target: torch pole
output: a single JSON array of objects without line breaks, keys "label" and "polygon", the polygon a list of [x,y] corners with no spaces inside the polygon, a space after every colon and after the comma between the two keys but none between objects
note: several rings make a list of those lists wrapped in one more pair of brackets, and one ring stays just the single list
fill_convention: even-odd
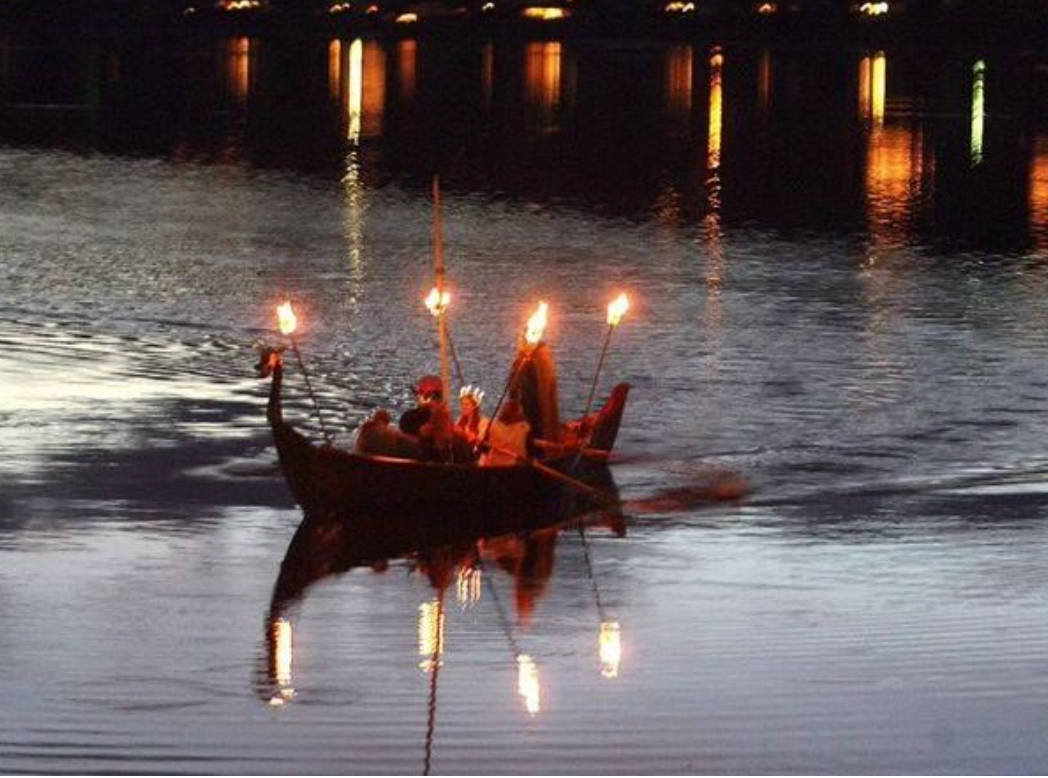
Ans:
[{"label": "torch pole", "polygon": [[312,401],[326,444],[331,446],[332,442],[332,438],[325,425],[311,382],[309,373],[301,356],[294,334],[290,334],[290,340],[294,354],[305,379],[307,391]]},{"label": "torch pole", "polygon": [[[457,380],[460,387],[465,385],[463,374],[451,336],[450,330],[446,330],[447,340],[451,357],[454,365]],[[450,397],[448,401],[450,406]]]},{"label": "torch pole", "polygon": [[493,424],[497,419],[498,413],[509,390],[513,383],[516,376],[520,369],[530,356],[530,351],[526,350],[518,356],[513,365],[511,371],[496,405],[486,429],[483,439],[481,441],[480,446],[484,445],[488,442]]},{"label": "torch pole", "polygon": [[596,370],[593,379],[584,411],[582,417],[584,422],[590,411],[594,398],[599,378],[614,328],[615,324],[609,324]]},{"label": "torch pole", "polygon": [[451,409],[450,386],[450,372],[448,358],[448,351],[449,337],[446,318],[446,308],[443,304],[443,295],[445,287],[445,269],[443,253],[443,241],[440,198],[439,175],[434,175],[432,185],[434,208],[432,231],[432,235],[434,250],[434,268],[438,295],[437,300],[439,306],[438,313],[438,331],[440,343],[440,371],[443,401]]}]

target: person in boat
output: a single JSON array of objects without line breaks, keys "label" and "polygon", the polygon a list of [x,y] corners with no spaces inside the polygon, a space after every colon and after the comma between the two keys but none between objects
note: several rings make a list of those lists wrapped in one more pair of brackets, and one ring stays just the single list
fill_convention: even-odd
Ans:
[{"label": "person in boat", "polygon": [[386,456],[415,459],[422,457],[422,447],[418,438],[406,434],[391,425],[391,417],[385,409],[378,409],[358,427],[355,443],[355,453],[372,456]]},{"label": "person in boat", "polygon": [[460,415],[456,422],[456,437],[461,439],[469,445],[476,445],[482,440],[486,432],[490,420],[481,414],[480,410],[485,394],[479,387],[465,386],[459,391]]},{"label": "person in boat", "polygon": [[430,403],[429,420],[420,427],[418,438],[421,445],[423,459],[431,461],[446,462],[455,460],[454,452],[455,440],[455,430],[448,407],[442,403],[438,401]]},{"label": "person in boat", "polygon": [[440,377],[433,375],[426,375],[419,379],[415,386],[416,406],[404,412],[399,419],[399,427],[402,432],[410,435],[419,436],[423,426],[429,422],[434,409],[442,404],[442,383]]},{"label": "person in boat", "polygon": [[523,407],[519,400],[512,398],[507,400],[498,416],[490,425],[490,432],[487,437],[489,449],[482,459],[483,465],[515,465],[519,457],[527,457],[529,453],[529,445],[532,427],[524,416]]}]

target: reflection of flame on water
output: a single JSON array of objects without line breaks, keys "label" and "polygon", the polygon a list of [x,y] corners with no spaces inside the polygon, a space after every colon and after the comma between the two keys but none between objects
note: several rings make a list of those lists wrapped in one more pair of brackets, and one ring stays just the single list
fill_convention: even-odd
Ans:
[{"label": "reflection of flame on water", "polygon": [[444,630],[444,612],[438,599],[433,600],[419,605],[418,630],[418,655],[423,658],[419,663],[419,668],[425,672],[429,673],[442,663]]},{"label": "reflection of flame on water", "polygon": [[525,339],[529,344],[534,345],[538,344],[541,340],[548,322],[548,306],[546,302],[540,301],[536,310],[528,320],[525,333]]},{"label": "reflection of flame on water", "polygon": [[482,584],[482,571],[477,568],[464,568],[460,567],[458,571],[456,586],[457,601],[463,608],[467,608],[478,602],[481,596]]},{"label": "reflection of flame on water", "polygon": [[524,701],[527,711],[534,717],[540,710],[540,691],[537,665],[528,654],[521,654],[517,656],[518,670],[518,682],[517,691]]},{"label": "reflection of flame on water", "polygon": [[292,626],[290,621],[283,618],[278,618],[272,624],[274,647],[274,665],[273,669],[274,677],[278,686],[278,693],[272,696],[270,700],[270,705],[279,706],[294,698],[295,692],[291,685],[292,681]]},{"label": "reflection of flame on water", "polygon": [[601,674],[606,678],[614,678],[618,676],[621,655],[620,626],[618,622],[602,622],[600,626],[599,645],[599,652],[601,664]]}]

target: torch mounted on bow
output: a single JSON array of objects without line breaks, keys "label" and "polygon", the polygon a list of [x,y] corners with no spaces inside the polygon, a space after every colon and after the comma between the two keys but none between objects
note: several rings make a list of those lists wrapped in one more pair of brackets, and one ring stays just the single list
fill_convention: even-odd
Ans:
[{"label": "torch mounted on bow", "polygon": [[290,299],[277,307],[279,326],[282,333],[289,338],[295,356],[306,383],[307,391],[311,399],[326,445],[332,445],[332,438],[324,422],[312,385],[309,373],[300,353],[295,335],[298,324],[298,320],[295,314]]}]

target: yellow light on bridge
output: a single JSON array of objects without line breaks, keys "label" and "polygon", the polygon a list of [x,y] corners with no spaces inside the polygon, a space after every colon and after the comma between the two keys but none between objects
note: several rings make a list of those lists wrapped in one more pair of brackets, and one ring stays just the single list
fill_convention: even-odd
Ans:
[{"label": "yellow light on bridge", "polygon": [[261,7],[259,0],[224,0],[217,5],[223,11],[231,12],[257,9]]},{"label": "yellow light on bridge", "polygon": [[695,12],[695,6],[694,2],[684,2],[681,0],[673,0],[665,5],[664,10],[667,13],[676,13],[683,14]]},{"label": "yellow light on bridge", "polygon": [[558,20],[567,17],[568,13],[566,9],[557,7],[545,7],[529,6],[524,9],[522,14],[525,18],[546,21]]},{"label": "yellow light on bridge", "polygon": [[888,13],[889,9],[889,3],[882,0],[881,2],[864,2],[859,7],[859,12],[869,16],[880,16]]},{"label": "yellow light on bridge", "polygon": [[756,9],[757,13],[761,15],[771,15],[777,13],[778,9],[777,3],[769,2],[763,2],[758,5]]},{"label": "yellow light on bridge", "polygon": [[517,656],[518,670],[518,684],[517,691],[524,701],[527,711],[534,717],[540,710],[540,691],[537,665],[528,654],[521,654]]},{"label": "yellow light on bridge", "polygon": [[404,24],[404,25],[417,23],[419,18],[417,13],[411,12],[406,12],[397,16],[395,20],[396,24]]},{"label": "yellow light on bridge", "polygon": [[279,323],[279,328],[284,335],[289,335],[293,333],[297,326],[297,318],[294,312],[290,301],[286,301],[277,308]]},{"label": "yellow light on bridge", "polygon": [[546,302],[540,301],[535,312],[528,320],[525,333],[525,339],[529,344],[534,345],[538,344],[541,340],[548,322],[548,306]]}]

